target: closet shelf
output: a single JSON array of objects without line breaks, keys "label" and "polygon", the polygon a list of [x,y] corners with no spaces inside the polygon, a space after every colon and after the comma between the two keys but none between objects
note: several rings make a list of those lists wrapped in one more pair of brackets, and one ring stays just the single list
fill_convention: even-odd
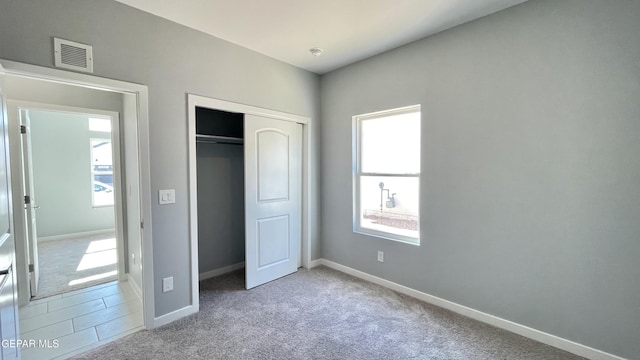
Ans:
[{"label": "closet shelf", "polygon": [[243,138],[233,137],[220,136],[212,135],[196,134],[196,142],[207,143],[233,144],[243,145]]}]

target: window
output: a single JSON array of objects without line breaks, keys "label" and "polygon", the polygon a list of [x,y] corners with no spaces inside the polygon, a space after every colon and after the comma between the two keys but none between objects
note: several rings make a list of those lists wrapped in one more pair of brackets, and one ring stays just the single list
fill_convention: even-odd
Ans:
[{"label": "window", "polygon": [[89,118],[89,130],[93,132],[93,131],[98,132],[105,132],[110,133],[111,131],[111,119],[109,118]]},{"label": "window", "polygon": [[114,206],[113,169],[113,161],[111,137],[111,118],[89,118],[89,129],[93,137],[90,140],[91,168],[91,180],[92,202],[93,207]]},{"label": "window", "polygon": [[420,164],[420,124],[421,120],[420,105],[362,115],[354,117],[355,144],[354,163],[355,172],[354,181],[354,231],[360,233],[416,244],[420,243],[419,230],[419,202]]}]

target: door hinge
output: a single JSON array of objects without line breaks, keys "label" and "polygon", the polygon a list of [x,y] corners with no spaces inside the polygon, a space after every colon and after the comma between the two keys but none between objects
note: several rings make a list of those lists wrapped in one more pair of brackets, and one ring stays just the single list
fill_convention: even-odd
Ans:
[{"label": "door hinge", "polygon": [[144,223],[142,220],[140,223],[140,228],[143,229],[144,229]]},{"label": "door hinge", "polygon": [[30,196],[29,195],[25,195],[24,198],[25,205],[29,205],[31,202]]},{"label": "door hinge", "polygon": [[25,134],[27,133],[27,129],[25,125],[21,125],[20,128],[20,132],[21,134]]},{"label": "door hinge", "polygon": [[34,272],[34,266],[33,264],[29,264],[28,266],[29,272]]}]

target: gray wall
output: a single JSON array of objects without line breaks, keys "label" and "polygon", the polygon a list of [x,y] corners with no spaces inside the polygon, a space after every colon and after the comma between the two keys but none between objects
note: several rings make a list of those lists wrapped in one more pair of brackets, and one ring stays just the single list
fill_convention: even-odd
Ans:
[{"label": "gray wall", "polygon": [[243,146],[205,143],[197,143],[197,168],[198,208],[199,272],[203,273],[245,261],[244,182],[244,157]]},{"label": "gray wall", "polygon": [[92,207],[92,184],[90,138],[110,138],[108,133],[101,134],[89,131],[88,116],[51,111],[29,110],[29,118],[31,122],[32,160],[35,199],[39,209],[37,215],[37,226],[38,238],[102,230],[115,229],[114,206]]},{"label": "gray wall", "polygon": [[[158,189],[176,189],[176,204],[159,206],[155,201],[152,208],[154,260],[155,308],[157,317],[190,305],[189,243],[186,92],[307,116],[317,120],[319,113],[318,99],[319,78],[315,75],[243,48],[112,1],[88,0],[60,0],[55,2],[44,0],[3,1],[0,19],[0,58],[51,67],[53,63],[52,36],[93,45],[95,75],[143,84],[149,87],[149,106],[152,198],[156,199]],[[161,279],[168,276],[174,276],[174,292],[161,293]],[[312,228],[314,257],[319,256],[318,228]],[[313,183],[311,203],[314,209],[318,209],[317,181]],[[312,139],[312,160],[317,159],[317,137]],[[314,179],[318,172],[314,167],[311,175]],[[312,215],[317,218],[319,213],[314,210]]]},{"label": "gray wall", "polygon": [[[448,300],[623,357],[640,358],[640,281],[640,136],[640,1],[533,0],[331,73],[321,77],[322,250],[325,258]],[[351,135],[353,115],[414,104],[422,104],[421,243],[419,247],[352,233]],[[376,263],[376,250],[385,250],[385,263]]]}]

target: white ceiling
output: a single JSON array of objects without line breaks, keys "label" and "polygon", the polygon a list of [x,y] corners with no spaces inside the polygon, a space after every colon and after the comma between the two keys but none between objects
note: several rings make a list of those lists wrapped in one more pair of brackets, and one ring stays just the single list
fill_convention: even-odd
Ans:
[{"label": "white ceiling", "polygon": [[[177,0],[116,0],[128,5],[198,30],[310,71],[321,74],[441,31],[526,1],[522,0]],[[314,57],[308,52],[313,46],[324,49],[322,56]]]}]

